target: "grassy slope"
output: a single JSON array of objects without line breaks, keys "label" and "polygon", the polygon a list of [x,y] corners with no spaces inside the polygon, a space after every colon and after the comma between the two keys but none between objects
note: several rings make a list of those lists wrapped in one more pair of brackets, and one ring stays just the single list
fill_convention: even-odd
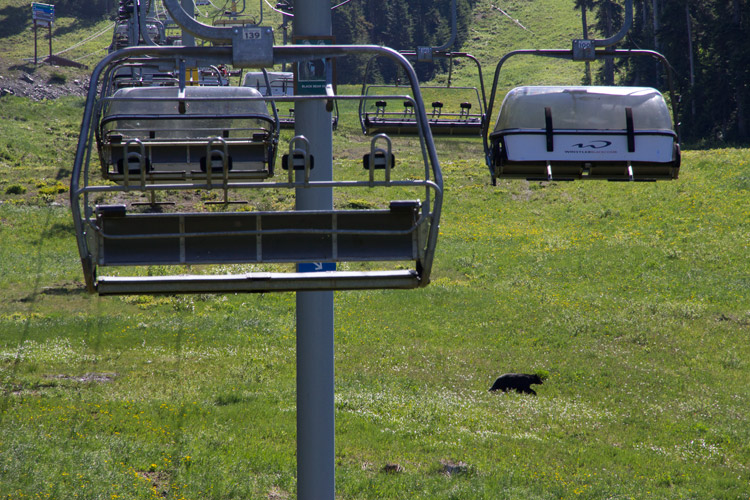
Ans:
[{"label": "grassy slope", "polygon": [[[336,294],[337,488],[340,498],[747,498],[750,494],[748,427],[750,372],[750,265],[747,258],[750,241],[750,151],[737,149],[686,152],[680,180],[656,184],[503,182],[489,187],[479,142],[448,139],[438,144],[446,181],[446,205],[432,285],[420,291],[349,292]],[[67,182],[80,110],[80,100],[33,104],[13,97],[1,100],[0,141],[0,377],[0,498],[286,498],[295,492],[294,295],[97,298],[83,294],[70,216],[57,181]],[[503,371],[549,371],[537,398],[486,393],[494,377]],[[536,32],[567,12],[560,2],[513,2],[501,6]],[[491,61],[493,46],[484,26],[520,31],[504,16],[484,13],[474,54]],[[465,462],[466,472],[450,477],[441,471],[443,461]],[[522,73],[544,74],[523,68],[509,72],[509,82],[531,83]],[[380,472],[388,461],[403,465],[403,474]],[[336,136],[336,145],[347,148],[361,138]],[[531,9],[560,7],[547,18]],[[14,184],[25,189],[20,195],[5,192]],[[89,374],[113,377],[101,383]]]},{"label": "grassy slope", "polygon": [[[104,55],[113,35],[111,29],[87,42],[83,40],[101,32],[114,23],[108,19],[100,19],[84,20],[66,17],[61,17],[57,14],[53,28],[52,53],[64,52],[60,56],[92,66]],[[14,62],[19,65],[26,65],[24,59],[34,59],[34,41],[30,2],[23,0],[3,0],[0,4],[0,37],[3,41],[3,58]],[[40,28],[38,32],[38,57],[42,59],[49,54],[49,43],[47,35],[47,28]],[[29,70],[34,69],[29,65]],[[65,50],[75,46],[70,50]]]}]

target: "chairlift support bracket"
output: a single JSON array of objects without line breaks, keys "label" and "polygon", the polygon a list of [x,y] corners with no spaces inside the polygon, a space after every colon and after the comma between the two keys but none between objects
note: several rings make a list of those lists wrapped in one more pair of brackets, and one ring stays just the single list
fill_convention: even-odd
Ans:
[{"label": "chairlift support bracket", "polygon": [[449,40],[444,44],[438,47],[419,46],[415,52],[418,62],[433,62],[435,55],[450,48],[455,43],[457,36],[457,4],[456,0],[451,0],[451,32]]},{"label": "chairlift support bracket", "polygon": [[572,60],[577,61],[593,61],[597,59],[597,48],[605,48],[614,45],[620,41],[625,37],[632,26],[633,20],[633,0],[626,0],[625,7],[625,18],[623,24],[618,32],[611,37],[604,39],[574,39],[572,42]]}]

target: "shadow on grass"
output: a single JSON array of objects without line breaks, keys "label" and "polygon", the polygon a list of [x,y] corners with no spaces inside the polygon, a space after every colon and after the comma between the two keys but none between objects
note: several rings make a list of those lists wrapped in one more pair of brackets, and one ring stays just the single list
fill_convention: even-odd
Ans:
[{"label": "shadow on grass", "polygon": [[55,177],[56,180],[61,180],[65,179],[66,180],[70,179],[71,173],[72,175],[72,170],[70,169],[64,168],[60,168],[56,174]]},{"label": "shadow on grass", "polygon": [[87,18],[77,16],[73,16],[76,20],[68,26],[56,28],[53,32],[53,38],[56,37],[65,35],[69,33],[74,33],[78,31],[85,31],[90,29],[106,18],[103,16],[98,16]]},{"label": "shadow on grass", "polygon": [[86,292],[85,286],[81,283],[72,283],[72,284],[54,287],[46,287],[42,289],[41,293],[42,295],[57,296],[84,295]]},{"label": "shadow on grass", "polygon": [[31,9],[27,6],[20,7],[6,6],[0,10],[0,18],[6,17],[0,23],[0,38],[4,38],[13,36],[22,33],[29,27],[31,18]]},{"label": "shadow on grass", "polygon": [[55,237],[70,236],[75,234],[75,228],[73,222],[58,222],[53,224],[42,233],[42,238],[50,238]]},{"label": "shadow on grass", "polygon": [[23,71],[30,74],[36,71],[36,70],[39,66],[35,65],[32,63],[21,63],[23,64],[18,64],[10,66],[9,67],[10,70],[21,71]]},{"label": "shadow on grass", "polygon": [[85,295],[87,292],[83,283],[72,283],[64,285],[47,287],[42,288],[41,290],[17,299],[16,302],[23,303],[32,303],[39,299],[42,296],[68,296]]}]

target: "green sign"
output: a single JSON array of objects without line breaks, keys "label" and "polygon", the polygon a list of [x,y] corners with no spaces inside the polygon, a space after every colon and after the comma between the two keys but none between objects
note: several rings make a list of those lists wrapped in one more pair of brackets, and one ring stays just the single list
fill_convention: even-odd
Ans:
[{"label": "green sign", "polygon": [[[296,84],[295,93],[298,95],[326,95],[326,85],[332,77],[331,59],[316,59],[297,63],[296,74]],[[303,45],[330,45],[334,42],[330,36],[325,38],[313,38],[299,39],[294,42]]]}]

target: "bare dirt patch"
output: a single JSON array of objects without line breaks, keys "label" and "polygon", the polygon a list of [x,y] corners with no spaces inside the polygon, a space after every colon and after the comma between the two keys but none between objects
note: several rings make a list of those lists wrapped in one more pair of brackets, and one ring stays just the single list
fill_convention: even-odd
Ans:
[{"label": "bare dirt patch", "polygon": [[70,68],[41,62],[36,65],[32,62],[11,60],[0,57],[0,97],[7,95],[13,95],[39,101],[47,99],[55,99],[65,96],[85,96],[88,90],[90,70],[86,69]]},{"label": "bare dirt patch", "polygon": [[112,381],[119,375],[116,373],[89,373],[79,376],[63,375],[65,374],[51,375],[44,378],[58,380],[66,380],[84,383],[107,383]]}]

